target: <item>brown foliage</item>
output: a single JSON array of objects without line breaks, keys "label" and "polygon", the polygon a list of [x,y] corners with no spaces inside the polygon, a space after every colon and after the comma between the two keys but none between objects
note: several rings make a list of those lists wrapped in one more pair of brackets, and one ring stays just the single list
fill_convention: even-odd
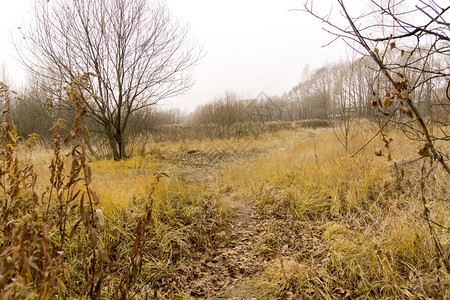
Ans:
[{"label": "brown foliage", "polygon": [[[3,299],[22,299],[33,296],[43,299],[58,297],[65,298],[74,294],[95,299],[100,298],[105,266],[109,259],[105,249],[100,241],[106,220],[102,211],[96,207],[99,203],[99,197],[89,186],[92,181],[92,172],[87,162],[86,143],[89,138],[89,133],[83,124],[86,111],[86,99],[90,97],[82,92],[88,83],[88,73],[79,76],[68,86],[64,90],[67,96],[67,100],[73,104],[77,112],[69,134],[63,142],[72,145],[70,153],[71,162],[66,175],[64,160],[61,153],[62,141],[60,131],[63,122],[58,120],[54,126],[54,148],[52,161],[49,167],[51,175],[46,191],[39,197],[36,193],[35,188],[37,175],[34,171],[30,160],[20,161],[17,149],[20,140],[15,131],[10,117],[11,91],[2,83],[0,87],[0,98],[4,102],[3,121],[1,129],[0,144],[0,186],[2,193],[0,197],[0,217],[2,221],[0,227],[0,292]],[[137,235],[134,249],[137,254],[142,246],[141,236],[142,225],[136,227]],[[137,277],[123,276],[128,279],[127,292]],[[32,137],[24,143],[29,149],[36,140]],[[151,214],[151,204],[146,215],[147,224]],[[123,295],[124,290],[121,285],[117,288]],[[77,263],[69,260],[76,258]],[[135,265],[135,258],[130,261]]]}]

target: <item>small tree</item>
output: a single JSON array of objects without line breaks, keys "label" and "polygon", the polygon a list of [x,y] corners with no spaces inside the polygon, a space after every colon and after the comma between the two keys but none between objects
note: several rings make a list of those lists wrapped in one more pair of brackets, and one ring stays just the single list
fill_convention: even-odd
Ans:
[{"label": "small tree", "polygon": [[335,81],[333,95],[334,100],[333,103],[333,113],[332,115],[335,121],[333,124],[333,130],[336,137],[347,153],[349,152],[350,141],[354,136],[354,126],[356,114],[355,110],[357,93],[354,89],[358,88],[352,84],[352,82],[354,75],[354,70],[357,66],[354,62],[347,64],[343,62],[337,66],[340,67],[332,69],[332,74],[335,78],[334,83]]},{"label": "small tree", "polygon": [[[370,1],[374,9],[368,14],[358,17],[352,17],[349,13],[343,0],[336,0],[349,27],[340,26],[338,21],[333,19],[328,15],[323,17],[318,15],[311,5],[305,4],[305,10],[315,16],[328,25],[328,31],[343,39],[348,43],[355,43],[361,47],[354,50],[371,58],[375,65],[377,74],[371,88],[373,94],[372,107],[388,117],[388,122],[393,122],[412,140],[422,141],[424,145],[419,154],[423,157],[430,157],[444,168],[446,172],[450,174],[450,168],[448,164],[449,154],[439,143],[444,144],[450,141],[450,134],[448,130],[450,123],[449,115],[450,97],[450,67],[448,61],[448,55],[450,48],[450,23],[445,19],[450,9],[449,3],[441,4],[433,0],[417,1],[413,9],[406,9],[402,6],[405,1]],[[372,16],[382,16],[382,20],[373,21]]]},{"label": "small tree", "polygon": [[51,89],[58,95],[55,88],[70,83],[78,74],[89,72],[95,75],[90,81],[88,94],[96,95],[87,102],[89,116],[100,126],[109,143],[114,159],[119,160],[126,157],[127,130],[132,113],[153,105],[163,99],[184,93],[192,87],[191,69],[200,59],[201,53],[196,43],[188,38],[188,29],[173,19],[164,3],[158,1],[136,0],[74,0],[68,1],[58,0],[50,1],[38,0],[35,5],[34,18],[24,33],[24,41],[16,46],[24,64],[33,72],[49,78],[53,85]]}]

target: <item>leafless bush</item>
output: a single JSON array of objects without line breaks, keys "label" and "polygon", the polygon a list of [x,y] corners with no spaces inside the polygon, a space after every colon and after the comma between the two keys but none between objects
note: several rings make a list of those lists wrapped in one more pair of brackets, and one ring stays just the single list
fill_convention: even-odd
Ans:
[{"label": "leafless bush", "polygon": [[[446,19],[450,6],[435,0],[417,1],[414,7],[405,7],[405,1],[371,1],[372,9],[370,13],[354,17],[350,14],[343,0],[337,0],[340,11],[340,16],[349,26],[344,26],[331,14],[320,16],[313,6],[312,2],[305,4],[305,10],[326,24],[328,31],[352,46],[355,51],[370,61],[367,65],[374,74],[372,80],[365,85],[366,89],[372,92],[371,105],[381,116],[379,129],[376,135],[380,135],[388,149],[391,141],[385,133],[386,127],[392,124],[402,131],[410,140],[421,142],[422,145],[418,152],[418,158],[411,162],[424,161],[420,181],[423,195],[424,183],[439,165],[450,175],[448,144],[450,140],[448,116],[450,101],[450,89],[448,57],[450,46],[450,24]],[[422,216],[428,223],[439,256],[445,269],[450,273],[450,261],[443,252],[441,241],[437,236],[435,228],[444,226],[431,220],[427,197],[421,196],[424,210]],[[430,167],[425,164],[428,159]]]}]

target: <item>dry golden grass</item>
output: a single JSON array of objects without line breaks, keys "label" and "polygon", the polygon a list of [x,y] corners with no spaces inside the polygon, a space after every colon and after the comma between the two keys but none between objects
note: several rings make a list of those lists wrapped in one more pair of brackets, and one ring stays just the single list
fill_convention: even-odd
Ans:
[{"label": "dry golden grass", "polygon": [[[149,143],[141,154],[119,162],[100,160],[90,162],[93,176],[91,187],[98,193],[107,221],[103,243],[108,252],[113,254],[114,261],[104,287],[106,295],[117,283],[117,275],[124,271],[124,265],[118,262],[128,261],[134,237],[132,232],[145,206],[157,172],[166,172],[170,177],[161,179],[154,194],[153,226],[151,230],[142,276],[151,279],[151,288],[173,289],[165,295],[174,298],[189,298],[177,280],[179,263],[188,264],[198,251],[208,251],[215,241],[223,238],[223,230],[229,222],[234,205],[222,193],[232,194],[232,198],[253,202],[265,216],[285,221],[283,226],[273,223],[266,239],[260,241],[263,248],[277,255],[266,270],[251,281],[252,288],[263,298],[285,298],[297,295],[316,299],[353,298],[450,298],[450,277],[442,267],[426,222],[420,216],[423,210],[419,180],[421,162],[403,165],[406,161],[416,158],[421,145],[407,140],[400,133],[389,132],[391,160],[383,142],[378,137],[353,158],[346,154],[331,129],[298,129],[267,133],[256,138],[244,138],[208,141]],[[446,227],[450,225],[448,197],[449,193],[448,176],[437,170],[426,182],[425,194],[433,220]],[[51,151],[41,148],[33,153],[35,169],[40,176],[38,180],[40,192],[45,190],[44,182],[48,182]],[[371,131],[362,131],[350,142],[350,153],[357,151],[371,136]],[[437,237],[443,246],[445,255],[450,255],[450,237],[448,232],[435,227]],[[287,223],[296,238],[288,239],[283,231]],[[375,148],[382,148],[385,154],[379,157],[374,155]],[[287,254],[279,255],[286,244],[293,250]],[[165,281],[173,281],[172,287]]]},{"label": "dry golden grass", "polygon": [[[229,167],[220,173],[220,184],[227,186],[242,198],[251,198],[266,214],[290,220],[291,224],[296,224],[316,237],[310,241],[315,246],[295,259],[289,258],[283,263],[277,260],[253,283],[264,297],[288,297],[296,294],[319,299],[346,297],[381,298],[420,298],[427,297],[446,299],[450,297],[450,277],[442,265],[426,221],[420,217],[424,209],[421,200],[419,173],[421,162],[405,165],[401,163],[418,157],[417,152],[421,147],[420,143],[413,143],[398,133],[391,132],[389,136],[394,139],[390,146],[392,160],[387,160],[387,155],[378,157],[373,154],[376,148],[384,148],[384,143],[378,139],[353,158],[347,157],[330,131],[325,131],[313,138],[304,141],[285,151],[242,165]],[[448,196],[449,192],[448,174],[439,170],[426,180],[426,196],[433,220],[447,228],[450,223]],[[436,227],[436,236],[443,245],[444,256],[450,254],[450,232]],[[368,138],[368,133],[360,135],[352,141],[351,150],[356,151]],[[289,242],[279,237],[283,241],[277,244],[281,247]],[[271,241],[271,248],[278,243]],[[283,252],[279,247],[275,252]]]}]

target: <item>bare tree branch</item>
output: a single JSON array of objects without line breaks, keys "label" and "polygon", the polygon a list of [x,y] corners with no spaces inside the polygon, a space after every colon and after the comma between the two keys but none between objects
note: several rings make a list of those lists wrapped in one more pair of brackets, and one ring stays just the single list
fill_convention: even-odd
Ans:
[{"label": "bare tree branch", "polygon": [[131,115],[135,112],[153,105],[164,99],[184,93],[192,87],[193,83],[190,72],[203,55],[196,42],[189,37],[188,29],[173,18],[164,3],[158,1],[136,0],[102,0],[44,1],[40,0],[35,3],[35,18],[24,33],[24,41],[16,46],[23,63],[33,72],[57,82],[59,86],[72,81],[78,74],[88,72],[96,75],[90,79],[90,94],[97,95],[86,102],[90,116],[95,119],[102,125],[104,133],[108,140],[115,159],[121,159],[127,156],[125,149],[127,138],[127,129]]}]

